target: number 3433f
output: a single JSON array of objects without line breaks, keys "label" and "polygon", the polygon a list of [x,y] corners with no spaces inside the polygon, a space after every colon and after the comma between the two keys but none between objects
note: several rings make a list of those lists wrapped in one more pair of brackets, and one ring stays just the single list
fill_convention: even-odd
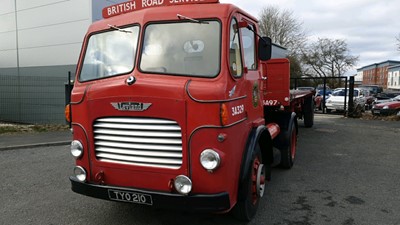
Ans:
[{"label": "number 3433f", "polygon": [[231,108],[232,110],[232,116],[234,116],[244,113],[244,110],[245,108],[243,104],[241,105],[235,106]]}]

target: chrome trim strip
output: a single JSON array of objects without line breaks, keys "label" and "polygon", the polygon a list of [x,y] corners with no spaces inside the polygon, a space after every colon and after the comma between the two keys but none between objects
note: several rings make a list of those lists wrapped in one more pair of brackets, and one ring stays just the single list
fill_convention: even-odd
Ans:
[{"label": "chrome trim strip", "polygon": [[76,105],[81,104],[84,100],[87,94],[88,89],[91,87],[91,84],[87,86],[86,87],[82,97],[80,101],[76,102],[71,102],[70,100],[70,104],[72,105]]},{"label": "chrome trim strip", "polygon": [[108,129],[104,129],[101,128],[99,129],[94,130],[95,135],[96,134],[116,135],[126,136],[139,137],[154,137],[175,138],[181,138],[181,133],[179,132],[171,132],[165,133],[161,132],[145,131],[127,131]]},{"label": "chrome trim strip", "polygon": [[100,122],[102,123],[97,123],[93,126],[96,127],[108,128],[119,129],[128,129],[147,130],[162,130],[175,131],[179,131],[181,130],[179,126],[177,125],[146,125],[126,124],[116,124],[104,123]]},{"label": "chrome trim strip", "polygon": [[247,95],[242,96],[230,99],[216,100],[202,100],[194,98],[190,93],[189,88],[189,84],[190,84],[192,80],[188,80],[185,86],[185,90],[187,94],[190,98],[191,99],[196,102],[201,103],[222,103],[234,101],[242,99],[247,98]]},{"label": "chrome trim strip", "polygon": [[127,137],[123,137],[104,135],[96,135],[95,138],[97,140],[109,141],[113,141],[129,143],[136,143],[149,144],[147,143],[156,144],[175,144],[182,145],[182,140],[180,139],[170,139],[150,138],[145,138]]},{"label": "chrome trim strip", "polygon": [[110,153],[119,154],[129,155],[142,156],[148,156],[155,157],[159,156],[161,157],[178,158],[182,158],[182,152],[168,152],[154,151],[134,150],[127,150],[114,148],[100,147],[99,147],[95,150],[98,152]]},{"label": "chrome trim strip", "polygon": [[111,160],[101,159],[98,161],[104,162],[113,163],[129,165],[138,166],[150,167],[157,168],[161,168],[166,169],[164,168],[171,169],[178,169],[182,166],[181,165],[177,166],[166,165],[150,164],[137,163],[129,162],[119,161]]},{"label": "chrome trim strip", "polygon": [[137,149],[146,150],[152,150],[171,151],[182,151],[182,147],[181,146],[175,147],[176,146],[159,145],[139,144],[138,144],[118,143],[106,141],[95,141],[95,145],[98,146],[103,146],[121,148]]},{"label": "chrome trim strip", "polygon": [[181,165],[181,160],[177,159],[167,159],[169,158],[161,159],[160,158],[154,159],[155,158],[150,159],[146,157],[129,156],[121,155],[106,153],[99,153],[95,155],[99,158],[105,158],[113,160],[113,159],[118,160],[120,160],[130,162],[147,163],[154,164],[158,164],[177,165]]}]

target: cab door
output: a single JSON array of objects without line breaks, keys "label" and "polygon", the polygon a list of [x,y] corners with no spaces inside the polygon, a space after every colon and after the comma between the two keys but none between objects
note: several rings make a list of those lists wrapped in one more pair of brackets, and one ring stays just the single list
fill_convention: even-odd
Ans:
[{"label": "cab door", "polygon": [[246,85],[246,94],[248,97],[248,104],[247,106],[249,121],[253,121],[263,116],[262,108],[263,109],[260,93],[261,94],[261,78],[259,70],[259,65],[257,60],[256,51],[256,46],[257,41],[255,32],[257,32],[255,23],[249,18],[241,14],[240,19],[243,25],[240,26],[241,46],[243,62],[243,75]]}]

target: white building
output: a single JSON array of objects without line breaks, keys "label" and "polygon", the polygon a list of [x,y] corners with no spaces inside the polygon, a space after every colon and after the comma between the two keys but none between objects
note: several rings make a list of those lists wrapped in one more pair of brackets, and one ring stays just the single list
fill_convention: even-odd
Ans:
[{"label": "white building", "polygon": [[[0,15],[0,72],[14,74],[12,68],[21,68],[34,67],[34,73],[39,73],[41,69],[46,75],[46,67],[57,67],[61,70],[65,69],[74,70],[78,59],[83,38],[89,25],[95,20],[101,19],[101,10],[104,6],[114,4],[123,1],[92,0],[1,0]],[[24,69],[20,71],[23,75],[31,75]]]},{"label": "white building", "polygon": [[361,71],[357,71],[357,73],[354,77],[355,84],[357,85],[361,85],[363,81],[363,72]]},{"label": "white building", "polygon": [[7,121],[30,123],[64,123],[64,112],[65,94],[64,85],[70,72],[74,75],[84,36],[89,26],[93,21],[102,19],[102,9],[107,6],[127,1],[128,0],[1,0],[0,9],[0,120]]},{"label": "white building", "polygon": [[400,65],[396,65],[398,66],[393,66],[388,68],[388,89],[400,91]]}]

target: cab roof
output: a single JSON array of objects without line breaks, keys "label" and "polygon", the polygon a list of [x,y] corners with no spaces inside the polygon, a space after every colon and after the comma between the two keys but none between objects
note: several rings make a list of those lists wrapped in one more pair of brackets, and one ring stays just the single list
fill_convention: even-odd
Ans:
[{"label": "cab roof", "polygon": [[[93,23],[89,29],[89,32],[97,30],[109,29],[108,25],[121,26],[137,23],[144,25],[150,22],[167,21],[173,21],[178,19],[177,14],[178,14],[195,19],[199,18],[206,19],[210,19],[215,18],[223,20],[231,16],[232,13],[237,12],[246,16],[256,23],[259,21],[256,18],[248,14],[233,4],[218,3],[185,4],[171,5],[165,6],[151,7],[143,8],[139,10],[129,12],[101,20]],[[219,0],[210,0],[214,2]]]}]

